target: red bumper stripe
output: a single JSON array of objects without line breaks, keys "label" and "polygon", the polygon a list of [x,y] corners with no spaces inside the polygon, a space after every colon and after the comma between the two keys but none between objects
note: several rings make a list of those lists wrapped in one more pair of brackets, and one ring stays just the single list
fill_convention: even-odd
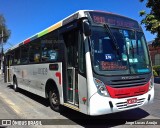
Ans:
[{"label": "red bumper stripe", "polygon": [[147,93],[149,89],[149,82],[143,86],[129,87],[125,88],[127,87],[123,88],[113,88],[109,86],[106,86],[106,90],[107,89],[109,93],[112,98],[122,98],[134,96],[141,95]]}]

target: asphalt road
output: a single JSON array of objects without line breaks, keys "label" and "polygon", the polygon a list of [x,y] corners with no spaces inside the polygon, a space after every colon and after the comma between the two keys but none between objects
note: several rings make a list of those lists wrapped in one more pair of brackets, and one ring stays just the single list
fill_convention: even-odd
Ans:
[{"label": "asphalt road", "polygon": [[[126,125],[126,122],[134,123],[139,121],[140,122],[147,121],[151,119],[153,119],[150,121],[158,121],[160,125],[160,85],[160,84],[155,84],[155,96],[154,103],[143,107],[127,111],[111,114],[101,116],[97,116],[91,117],[67,108],[63,109],[66,111],[59,113],[55,112],[50,109],[49,104],[45,99],[28,92],[23,90],[21,90],[18,92],[14,92],[14,91],[11,85],[5,84],[4,85],[3,80],[0,76],[0,119],[12,119],[12,121],[16,119],[21,120],[27,120],[33,119],[33,121],[37,121],[38,119],[42,119],[41,122],[43,124],[48,124],[49,125],[38,126],[29,126],[32,127],[61,127],[59,128],[67,127],[71,128],[88,127],[106,127],[104,128],[111,127],[121,128],[128,127],[133,127],[131,128],[138,127],[149,127],[147,128],[154,127],[160,127],[160,126],[156,125],[157,126],[151,125]],[[18,126],[8,126],[17,128]],[[48,120],[43,120],[46,119]],[[144,119],[146,120],[141,120]]]}]

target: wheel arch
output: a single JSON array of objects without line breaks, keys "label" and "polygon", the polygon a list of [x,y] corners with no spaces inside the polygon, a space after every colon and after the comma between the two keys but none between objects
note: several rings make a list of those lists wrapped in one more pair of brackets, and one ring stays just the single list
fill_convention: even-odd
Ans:
[{"label": "wheel arch", "polygon": [[52,79],[48,79],[45,85],[45,95],[47,99],[49,97],[48,93],[49,95],[49,90],[52,89],[56,89],[56,90],[60,96],[59,90],[58,90],[56,82]]},{"label": "wheel arch", "polygon": [[15,78],[17,79],[16,75],[14,73],[13,76],[13,83]]},{"label": "wheel arch", "polygon": [[18,88],[18,83],[16,75],[14,73],[13,78],[13,88],[16,93],[19,89],[18,90],[19,86]]}]

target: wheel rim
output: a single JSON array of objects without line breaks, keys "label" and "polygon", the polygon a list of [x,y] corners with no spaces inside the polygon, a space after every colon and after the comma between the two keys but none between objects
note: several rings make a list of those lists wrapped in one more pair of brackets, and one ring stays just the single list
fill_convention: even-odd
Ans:
[{"label": "wheel rim", "polygon": [[14,81],[14,89],[18,88],[17,87],[16,81]]},{"label": "wheel rim", "polygon": [[56,93],[54,91],[51,96],[51,100],[52,104],[57,106],[58,104],[59,106],[59,101]]}]

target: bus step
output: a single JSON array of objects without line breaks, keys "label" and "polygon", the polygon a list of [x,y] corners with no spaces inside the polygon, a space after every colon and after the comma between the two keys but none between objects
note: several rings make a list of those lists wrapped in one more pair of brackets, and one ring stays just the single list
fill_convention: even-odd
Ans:
[{"label": "bus step", "polygon": [[72,105],[68,103],[64,103],[63,105],[69,108],[73,109],[77,111],[80,111],[78,107],[74,105]]}]

